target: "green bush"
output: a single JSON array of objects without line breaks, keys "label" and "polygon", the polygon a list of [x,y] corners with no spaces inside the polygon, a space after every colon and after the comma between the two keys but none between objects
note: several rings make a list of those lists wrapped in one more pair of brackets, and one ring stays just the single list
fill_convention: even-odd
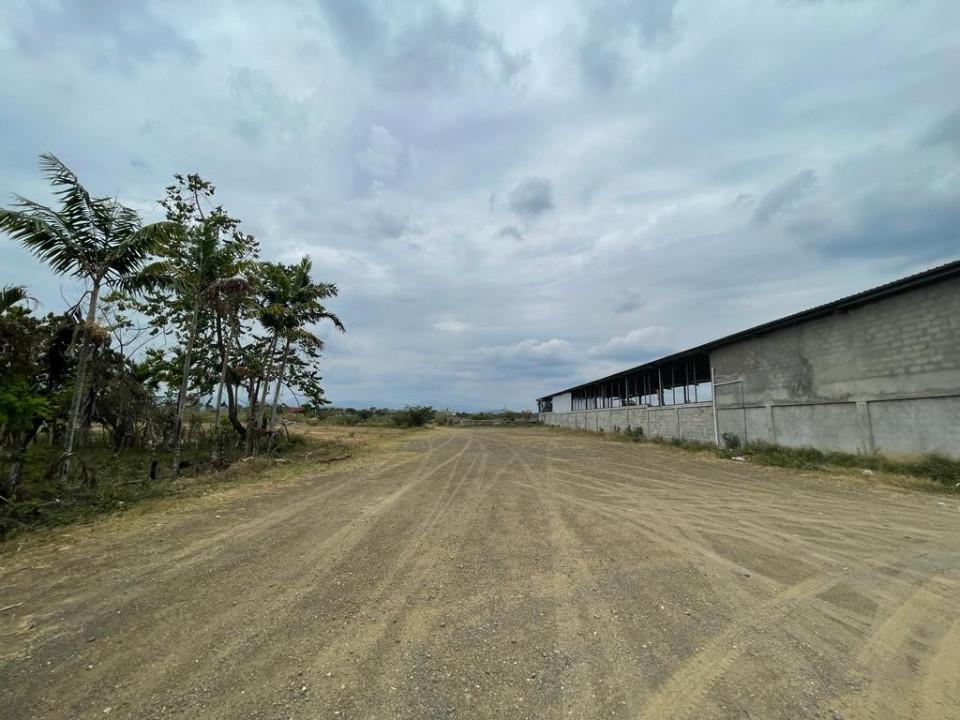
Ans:
[{"label": "green bush", "polygon": [[396,411],[393,415],[393,421],[396,426],[401,427],[421,427],[426,425],[432,421],[435,415],[435,410],[430,406],[406,406],[402,411]]},{"label": "green bush", "polygon": [[736,450],[740,448],[742,444],[740,438],[736,433],[724,432],[721,435],[724,447],[731,450]]},{"label": "green bush", "polygon": [[942,455],[931,453],[909,460],[896,460],[877,455],[863,455],[833,451],[823,451],[810,447],[792,448],[760,442],[748,444],[741,453],[751,460],[762,464],[788,468],[812,470],[830,468],[850,468],[883,472],[927,478],[943,484],[957,486],[960,482],[960,461]]},{"label": "green bush", "polygon": [[629,439],[635,442],[643,441],[644,435],[642,426],[638,426],[634,428],[628,425],[624,433]]}]

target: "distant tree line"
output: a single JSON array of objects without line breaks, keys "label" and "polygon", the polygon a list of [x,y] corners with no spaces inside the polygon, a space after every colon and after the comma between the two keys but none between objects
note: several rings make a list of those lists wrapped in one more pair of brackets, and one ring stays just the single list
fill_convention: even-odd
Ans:
[{"label": "distant tree line", "polygon": [[468,412],[445,410],[436,410],[430,406],[407,406],[402,409],[377,408],[373,407],[364,409],[329,407],[307,407],[308,416],[316,418],[324,425],[421,427],[431,423],[440,426],[458,425],[462,421],[496,424],[511,423],[534,423],[538,417],[531,411]]},{"label": "distant tree line", "polygon": [[376,408],[334,408],[333,407],[307,407],[308,415],[318,420],[321,424],[335,426],[353,426],[396,427],[408,428],[425,426],[434,421],[438,413],[430,406],[406,406],[402,409]]},{"label": "distant tree line", "polygon": [[279,401],[285,388],[316,408],[325,403],[318,363],[323,344],[311,328],[325,320],[342,332],[345,326],[323,303],[338,294],[335,284],[315,281],[309,257],[289,265],[260,259],[258,242],[222,206],[214,204],[215,186],[196,174],[176,175],[160,202],[166,219],[145,225],[138,212],[109,197],[93,197],[72,171],[53,155],[43,154],[39,163],[56,199],[52,208],[18,195],[10,208],[0,208],[0,230],[49,266],[56,274],[81,279],[86,290],[63,310],[41,315],[27,288],[16,284],[0,287],[0,503],[15,503],[24,496],[23,473],[29,447],[39,444],[57,449],[42,476],[61,489],[80,486],[87,476],[81,450],[96,436],[116,454],[143,448],[154,455],[149,474],[176,477],[183,466],[183,447],[203,425],[211,463],[224,464],[227,449],[250,455],[270,450],[275,440]]}]

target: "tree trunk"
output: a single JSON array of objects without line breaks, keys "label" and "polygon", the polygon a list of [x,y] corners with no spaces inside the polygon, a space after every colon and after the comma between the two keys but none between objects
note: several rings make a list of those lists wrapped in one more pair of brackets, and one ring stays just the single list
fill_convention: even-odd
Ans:
[{"label": "tree trunk", "polygon": [[23,456],[19,455],[13,458],[4,491],[6,499],[12,501],[16,493],[16,489],[19,482],[23,464]]},{"label": "tree trunk", "polygon": [[232,426],[237,433],[240,439],[245,442],[247,435],[247,430],[240,421],[238,415],[238,409],[235,388],[232,382],[228,380],[226,386],[228,405],[228,418]]},{"label": "tree trunk", "polygon": [[272,450],[273,440],[273,432],[279,398],[287,363],[290,344],[290,339],[287,338],[284,346],[280,368],[276,381],[276,386],[272,403],[269,421],[269,426],[268,453]]},{"label": "tree trunk", "polygon": [[60,467],[60,480],[64,482],[68,479],[76,435],[79,428],[80,413],[84,390],[86,372],[90,354],[90,348],[91,330],[96,320],[96,312],[100,289],[100,280],[96,279],[91,292],[87,315],[82,337],[76,373],[75,384],[63,447],[63,461]]},{"label": "tree trunk", "polygon": [[175,419],[172,476],[178,477],[182,448],[182,430],[183,416],[188,389],[192,355],[196,338],[200,313],[200,305],[199,300],[194,309],[190,334],[184,356],[184,368],[178,398],[177,414]]},{"label": "tree trunk", "polygon": [[212,455],[213,462],[219,465],[223,462],[220,425],[222,396],[228,370],[229,350],[230,345],[236,330],[231,326],[230,333],[230,337],[227,342],[221,342],[223,350],[222,364],[220,377],[216,395],[215,406],[214,435],[214,447]]},{"label": "tree trunk", "polygon": [[266,404],[266,400],[271,379],[270,374],[273,364],[273,357],[276,347],[277,338],[275,336],[271,341],[267,364],[266,363],[261,394],[254,416],[255,422],[251,424],[254,431],[253,436],[252,453],[255,457],[258,453],[259,443],[264,422],[263,411]]},{"label": "tree trunk", "polygon": [[12,500],[16,495],[29,445],[34,441],[43,423],[42,419],[34,419],[32,427],[27,430],[16,433],[2,433],[10,439],[9,444],[13,451],[11,467],[7,479],[7,485],[5,490],[7,499]]},{"label": "tree trunk", "polygon": [[244,389],[246,393],[248,401],[247,425],[245,437],[245,450],[248,456],[253,454],[253,446],[256,436],[257,402],[260,386],[257,378],[249,377],[247,386]]}]

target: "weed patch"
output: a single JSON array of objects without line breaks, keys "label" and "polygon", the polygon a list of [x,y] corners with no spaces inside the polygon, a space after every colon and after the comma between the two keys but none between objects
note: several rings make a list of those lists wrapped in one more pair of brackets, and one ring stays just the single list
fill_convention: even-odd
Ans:
[{"label": "weed patch", "polygon": [[213,485],[260,479],[278,465],[290,469],[304,468],[327,459],[344,456],[348,448],[340,442],[294,436],[273,455],[239,459],[223,468],[216,468],[210,460],[212,447],[199,445],[184,455],[187,464],[178,480],[162,475],[156,479],[150,479],[150,465],[155,460],[159,460],[158,466],[167,469],[170,453],[155,455],[146,450],[128,449],[119,454],[106,447],[84,447],[77,454],[77,479],[64,485],[49,472],[60,449],[40,446],[32,446],[27,455],[24,471],[24,481],[15,499],[5,499],[0,506],[0,539],[5,539],[31,528],[58,526],[91,519],[100,515],[122,513],[144,500],[174,495],[200,494]]},{"label": "weed patch", "polygon": [[879,455],[869,456],[833,451],[823,451],[810,447],[793,448],[761,442],[742,444],[737,435],[723,436],[725,447],[718,448],[712,443],[683,439],[648,438],[628,427],[618,438],[629,442],[644,442],[694,452],[709,452],[726,459],[741,457],[757,464],[802,470],[824,470],[855,469],[909,476],[931,480],[960,492],[960,461],[938,454],[926,454],[910,460],[896,460]]}]

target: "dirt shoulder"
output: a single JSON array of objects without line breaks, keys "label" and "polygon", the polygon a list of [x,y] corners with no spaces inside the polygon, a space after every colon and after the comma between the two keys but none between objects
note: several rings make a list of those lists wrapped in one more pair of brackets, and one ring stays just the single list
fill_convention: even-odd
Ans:
[{"label": "dirt shoulder", "polygon": [[65,531],[63,539],[0,556],[0,681],[0,716],[14,718],[289,718],[293,717],[636,718],[960,718],[960,500],[945,496],[823,480],[816,476],[535,429],[480,428],[424,431],[365,440],[367,450],[348,462],[158,506],[140,514]]}]

